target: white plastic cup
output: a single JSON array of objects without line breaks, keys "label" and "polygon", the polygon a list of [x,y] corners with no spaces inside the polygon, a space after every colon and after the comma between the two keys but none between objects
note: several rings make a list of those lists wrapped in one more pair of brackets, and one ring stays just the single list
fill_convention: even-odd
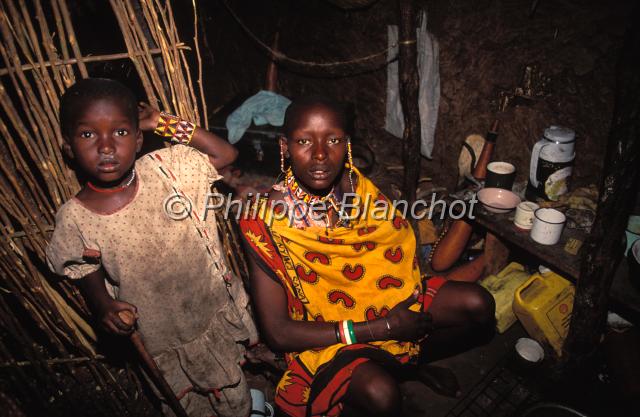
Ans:
[{"label": "white plastic cup", "polygon": [[538,208],[534,213],[534,217],[530,237],[536,242],[545,245],[555,245],[560,239],[564,225],[566,221],[566,216],[561,212],[555,209],[547,208]]},{"label": "white plastic cup", "polygon": [[514,219],[514,223],[518,228],[526,230],[530,230],[533,225],[534,213],[539,207],[539,205],[533,202],[528,201],[524,201],[517,205]]}]

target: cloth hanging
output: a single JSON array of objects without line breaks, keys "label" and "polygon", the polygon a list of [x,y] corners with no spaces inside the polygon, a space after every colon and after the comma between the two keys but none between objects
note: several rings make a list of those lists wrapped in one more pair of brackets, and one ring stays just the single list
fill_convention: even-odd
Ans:
[{"label": "cloth hanging", "polygon": [[[434,139],[438,113],[440,92],[439,61],[439,46],[437,40],[427,32],[427,13],[423,11],[421,17],[421,24],[417,31],[417,60],[419,79],[419,110],[421,126],[421,154],[427,158],[431,158],[434,143]],[[400,97],[398,66],[397,60],[387,65],[387,95],[385,129],[396,137],[402,138],[404,130],[404,119]],[[392,25],[388,27],[388,40],[389,48],[388,59],[391,60],[398,55],[398,26]]]},{"label": "cloth hanging", "polygon": [[228,139],[231,144],[234,144],[240,140],[253,121],[253,123],[258,126],[266,125],[279,126],[283,126],[285,112],[291,101],[287,98],[274,92],[262,90],[248,99],[232,113],[227,117],[226,124],[228,131]]}]

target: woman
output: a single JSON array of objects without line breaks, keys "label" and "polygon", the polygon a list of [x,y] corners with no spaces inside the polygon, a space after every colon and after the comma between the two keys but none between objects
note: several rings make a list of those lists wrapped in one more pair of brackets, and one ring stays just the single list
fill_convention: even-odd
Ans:
[{"label": "woman", "polygon": [[[398,382],[400,378],[417,378],[444,393],[456,395],[456,379],[442,369],[424,365],[424,360],[436,360],[463,350],[490,337],[493,327],[494,307],[491,295],[475,284],[448,282],[440,276],[422,280],[415,255],[415,238],[408,221],[392,210],[384,217],[374,211],[378,204],[363,205],[367,198],[377,203],[388,202],[381,192],[352,166],[345,113],[339,106],[325,98],[312,97],[294,101],[287,110],[281,147],[281,166],[286,178],[252,214],[241,220],[240,225],[250,253],[252,295],[264,337],[272,349],[287,352],[288,369],[276,389],[276,405],[288,416],[338,416],[347,406],[372,416],[400,415],[401,403]],[[449,382],[441,385],[434,372]],[[285,171],[285,157],[289,159],[290,168]],[[406,365],[418,363],[421,358],[423,363],[420,367]]]}]

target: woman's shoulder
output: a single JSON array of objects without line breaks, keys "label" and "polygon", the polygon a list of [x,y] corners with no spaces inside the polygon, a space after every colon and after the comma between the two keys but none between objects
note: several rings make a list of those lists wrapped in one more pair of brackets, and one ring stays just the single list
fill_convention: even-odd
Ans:
[{"label": "woman's shoulder", "polygon": [[283,189],[276,185],[271,190],[266,201],[268,202],[279,201],[283,200],[285,196]]}]

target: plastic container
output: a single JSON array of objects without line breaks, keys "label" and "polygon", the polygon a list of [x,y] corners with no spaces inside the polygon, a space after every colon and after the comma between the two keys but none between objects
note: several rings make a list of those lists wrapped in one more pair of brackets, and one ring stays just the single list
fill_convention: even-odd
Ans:
[{"label": "plastic container", "polygon": [[542,274],[537,273],[533,275],[515,291],[513,307],[515,314],[531,337],[544,345],[550,345],[559,357],[562,353],[562,346],[567,334],[574,300],[575,288],[571,283],[556,273],[550,271]]},{"label": "plastic container", "polygon": [[516,319],[512,306],[516,289],[529,278],[529,274],[525,272],[525,268],[518,263],[512,262],[496,275],[490,275],[483,279],[480,283],[494,298],[496,306],[495,314],[496,320],[496,326],[499,333],[504,333],[509,327],[515,323]]}]

